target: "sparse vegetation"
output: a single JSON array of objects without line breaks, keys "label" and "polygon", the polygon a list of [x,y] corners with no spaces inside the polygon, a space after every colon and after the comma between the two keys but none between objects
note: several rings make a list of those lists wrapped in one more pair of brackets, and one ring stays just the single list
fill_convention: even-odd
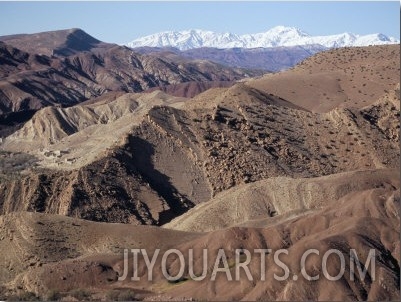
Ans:
[{"label": "sparse vegetation", "polygon": [[60,300],[62,296],[59,291],[54,290],[50,290],[45,297],[45,300],[48,301],[56,301]]},{"label": "sparse vegetation", "polygon": [[107,292],[106,297],[109,301],[136,301],[135,293],[133,290],[129,289],[114,289]]},{"label": "sparse vegetation", "polygon": [[91,294],[88,290],[82,289],[76,289],[74,290],[69,292],[70,295],[79,301],[84,301],[89,300],[90,296],[91,298]]},{"label": "sparse vegetation", "polygon": [[33,156],[26,153],[18,152],[14,152],[0,151],[0,180],[2,177],[7,178],[14,178],[18,177],[23,170],[28,169],[34,168],[38,160],[37,158]]},{"label": "sparse vegetation", "polygon": [[37,295],[31,292],[21,290],[16,294],[12,295],[7,298],[8,301],[39,301],[40,299]]},{"label": "sparse vegetation", "polygon": [[[18,134],[23,143],[12,141],[16,146],[40,156],[42,170],[27,171],[34,159],[21,152],[0,152],[0,167],[5,171],[18,171],[18,180],[6,175],[0,182],[1,209],[4,213],[0,222],[0,241],[5,250],[12,251],[0,269],[7,272],[7,287],[17,280],[31,283],[43,299],[82,301],[97,299],[112,301],[151,300],[176,300],[176,291],[198,300],[204,290],[215,285],[194,282],[187,276],[175,281],[160,280],[160,271],[155,272],[155,281],[147,283],[146,276],[139,283],[117,282],[117,271],[121,276],[121,254],[124,247],[154,248],[156,243],[161,247],[180,248],[184,253],[188,247],[204,247],[213,252],[219,247],[288,247],[296,253],[312,243],[317,249],[321,238],[323,248],[356,248],[359,256],[368,239],[371,247],[383,247],[383,240],[389,241],[397,231],[399,217],[391,214],[398,200],[389,198],[398,190],[397,173],[384,167],[399,166],[398,104],[394,103],[394,85],[379,79],[378,67],[385,59],[360,63],[367,51],[352,48],[327,51],[303,62],[303,70],[286,78],[287,71],[225,88],[214,89],[185,102],[158,92],[156,101],[151,94],[123,94],[132,104],[134,98],[140,105],[140,115],[133,107],[120,121],[78,129],[73,127],[85,117],[78,114],[69,115],[69,109],[87,109],[88,103],[66,108],[55,108],[62,118],[57,119],[49,111],[42,121],[44,130],[48,129],[46,118],[65,123],[63,129],[74,128],[68,139],[56,140],[52,150],[36,148],[25,133],[32,133],[27,124]],[[342,295],[333,300],[352,298],[365,299],[367,294],[373,300],[381,298],[367,288],[373,286],[382,290],[378,280],[349,287],[344,291],[333,290],[326,281],[303,282],[300,291],[296,283],[262,283],[258,280],[227,286],[219,279],[218,288],[208,291],[210,300],[219,300],[219,293],[227,293],[228,299],[243,300],[250,296],[260,300],[277,296],[295,300],[302,298],[313,300],[327,296],[325,292]],[[124,112],[125,107],[113,108],[115,101],[106,99],[90,104],[90,112]],[[384,276],[395,276],[398,266],[386,265],[386,261],[376,262]],[[34,294],[21,292],[17,300],[36,299]],[[236,264],[230,252],[228,262],[232,273]],[[68,157],[58,151],[61,145],[69,147]],[[383,224],[391,237],[382,236],[380,229]],[[369,194],[376,189],[385,202],[377,202],[377,193]],[[52,289],[46,294],[39,291],[53,287],[60,288],[61,292]],[[174,272],[178,263],[176,259],[168,269]],[[378,101],[384,88],[391,92]],[[199,272],[199,257],[195,255],[196,271]],[[30,213],[9,211],[29,208]],[[355,64],[349,62],[349,54],[354,55]],[[357,95],[358,88],[368,96]],[[142,276],[144,266],[140,266],[138,273]],[[393,74],[383,70],[385,77]],[[61,158],[61,168],[55,160]],[[267,265],[271,277],[273,268]],[[134,271],[130,257],[130,271]],[[309,296],[292,297],[305,293]]]}]

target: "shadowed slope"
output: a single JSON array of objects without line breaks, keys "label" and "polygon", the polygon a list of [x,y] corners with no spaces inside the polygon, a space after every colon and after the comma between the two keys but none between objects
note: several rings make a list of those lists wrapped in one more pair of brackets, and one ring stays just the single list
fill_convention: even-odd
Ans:
[{"label": "shadowed slope", "polygon": [[283,177],[271,178],[235,187],[218,194],[210,200],[197,206],[162,227],[178,230],[203,232],[215,230],[235,225],[258,226],[264,226],[268,224],[276,224],[283,220],[288,220],[292,217],[307,215],[310,211],[322,208],[346,195],[357,191],[361,191],[379,187],[396,187],[399,180],[399,173],[395,170],[375,170],[367,171],[341,173],[317,178],[295,179]]},{"label": "shadowed slope", "polygon": [[[257,228],[247,227],[234,227],[203,234],[188,233],[145,226],[97,223],[53,215],[33,213],[14,213],[0,217],[0,245],[3,250],[15,250],[0,262],[2,282],[10,288],[18,288],[33,292],[44,298],[51,289],[61,293],[65,296],[78,286],[88,288],[90,296],[104,297],[113,288],[121,290],[133,289],[138,298],[145,298],[153,300],[187,299],[236,300],[348,300],[394,300],[399,298],[399,187],[381,186],[374,188],[360,188],[326,204],[320,209],[272,224],[261,225]],[[166,280],[161,271],[161,256],[168,248],[178,248],[183,254],[188,265],[188,249],[194,249],[194,273],[200,277],[204,261],[201,256],[202,249],[207,249],[210,268],[204,281],[194,281],[188,275],[187,266],[180,282],[173,283]],[[235,249],[248,249],[253,257],[248,265],[253,281],[248,280],[244,272],[240,273],[240,281],[227,281],[226,273],[218,273],[215,281],[210,280],[214,262],[219,248],[224,248],[228,265],[228,273],[235,277],[237,266],[235,259]],[[123,248],[144,248],[151,257],[155,248],[161,248],[161,255],[156,259],[151,282],[147,281],[147,271],[142,255],[138,261],[138,281],[132,281],[132,257],[129,258],[128,277],[125,281],[118,281],[117,277],[122,274],[123,266],[122,252]],[[328,250],[334,248],[342,252],[346,260],[344,276],[337,281],[328,281],[323,274],[322,257]],[[350,280],[349,252],[354,248],[362,265],[366,262],[370,248],[375,250],[375,271],[370,263],[365,277],[356,272],[354,281]],[[283,276],[283,270],[273,260],[274,253],[280,249],[287,249],[289,254],[280,256],[280,260],[289,268],[289,278],[283,281],[274,280],[273,274]],[[301,272],[300,260],[303,253],[312,248],[319,250],[319,256],[310,255],[306,261],[305,272],[310,276],[320,275],[318,281],[307,281]],[[260,248],[272,250],[266,254],[266,281],[261,281],[260,254],[253,251]],[[331,256],[326,264],[330,276],[337,276],[340,266],[338,257]],[[173,253],[167,260],[167,270],[172,276],[178,273],[179,261]],[[8,291],[3,287],[3,297]]]},{"label": "shadowed slope", "polygon": [[0,110],[0,114],[17,111],[36,109],[57,104],[64,106],[70,106],[112,91],[139,92],[154,87],[190,82],[226,81],[231,82],[250,77],[263,74],[263,72],[226,67],[219,64],[206,61],[195,61],[177,56],[163,58],[150,55],[141,55],[126,47],[101,42],[79,29],[74,29],[27,35],[7,36],[2,38],[5,42],[0,42]]},{"label": "shadowed slope", "polygon": [[[338,109],[322,114],[308,112],[276,96],[264,93],[241,83],[229,88],[212,89],[192,99],[175,98],[160,92],[149,94],[128,94],[110,102],[106,100],[92,104],[64,109],[42,110],[23,128],[3,141],[3,150],[10,152],[25,150],[29,155],[25,161],[6,154],[1,160],[5,182],[0,188],[3,199],[3,214],[18,209],[36,210],[98,220],[158,224],[163,224],[176,217],[198,203],[205,202],[218,193],[241,184],[273,177],[283,176],[295,178],[320,176],[349,171],[399,166],[398,112],[389,97],[362,109]],[[21,167],[15,178],[10,176],[7,169],[16,163]],[[60,183],[72,189],[55,190],[55,186]],[[29,169],[32,156],[37,159],[36,167]],[[42,174],[49,175],[46,182],[36,180]],[[122,179],[114,189],[109,180]],[[89,178],[97,174],[99,182],[91,183]],[[115,166],[118,172],[109,173],[107,166]],[[49,174],[46,169],[59,170]],[[29,190],[22,189],[29,182]],[[53,199],[56,206],[49,207]],[[42,191],[54,193],[37,194]],[[117,211],[109,211],[112,206]],[[112,187],[101,185],[105,183]]]}]

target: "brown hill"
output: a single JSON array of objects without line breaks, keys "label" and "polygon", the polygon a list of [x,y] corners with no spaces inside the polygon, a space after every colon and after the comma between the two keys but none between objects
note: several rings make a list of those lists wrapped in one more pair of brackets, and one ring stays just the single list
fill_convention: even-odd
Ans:
[{"label": "brown hill", "polygon": [[[30,292],[44,299],[50,296],[106,299],[126,293],[132,295],[127,299],[166,300],[208,299],[213,300],[337,300],[394,300],[399,298],[399,226],[399,174],[390,172],[394,177],[390,184],[385,177],[381,183],[379,173],[375,177],[377,188],[359,187],[340,198],[327,201],[321,208],[270,224],[260,224],[258,228],[250,227],[234,227],[207,233],[187,233],[146,226],[97,223],[54,215],[22,212],[5,215],[0,218],[0,250],[15,250],[15,253],[7,253],[0,263],[2,290],[2,297],[27,297]],[[194,272],[200,277],[203,261],[198,251],[207,248],[210,268],[204,281],[195,281],[188,275],[186,266],[184,277],[177,282],[167,282],[161,271],[161,255],[170,247],[181,250],[188,265],[188,249],[195,249]],[[226,273],[218,273],[215,281],[211,281],[212,268],[219,248],[224,248],[227,258],[228,272],[234,277],[236,273],[235,249],[248,249],[251,253],[251,261],[248,266],[254,281],[249,281],[242,270],[239,281],[227,281]],[[129,274],[125,281],[118,281],[116,277],[121,276],[123,265],[122,252],[124,248],[144,248],[151,257],[156,247],[162,250],[155,263],[152,281],[148,281],[144,260],[141,256],[138,260],[138,281],[132,281],[132,256],[129,262]],[[342,252],[346,260],[344,276],[338,281],[329,281],[323,275],[322,256],[333,247]],[[376,249],[375,269],[369,266],[365,278],[355,272],[355,281],[350,280],[349,249],[354,249],[363,265],[366,261],[370,249]],[[279,282],[272,277],[274,273],[281,276],[284,272],[273,260],[274,253],[280,249],[287,249],[289,254],[279,256],[289,269],[289,278]],[[301,273],[300,259],[303,253],[310,248],[318,249],[319,256],[309,256],[304,269],[308,275],[320,275],[319,280],[311,282],[305,279]],[[266,281],[261,281],[260,254],[252,252],[258,248],[268,248],[272,250],[266,257]],[[334,257],[327,262],[328,272],[334,277],[339,272],[339,259]],[[167,262],[167,270],[172,276],[178,272],[179,264],[172,255]],[[353,174],[355,179],[364,178],[365,173]]]},{"label": "brown hill", "polygon": [[[96,98],[68,108],[51,107],[39,110],[18,130],[0,141],[0,252],[0,298],[23,300],[35,298],[54,299],[153,300],[355,300],[399,300],[400,264],[399,168],[400,164],[399,125],[399,83],[385,77],[378,85],[389,89],[366,102],[332,107],[311,92],[311,101],[287,99],[266,89],[272,78],[282,91],[292,83],[278,81],[308,73],[301,67],[272,77],[252,80],[225,88],[210,89],[192,98],[173,97],[159,90],[148,93],[124,93],[110,91]],[[123,268],[122,252],[124,248],[145,248],[151,255],[155,248],[181,250],[188,261],[190,248],[195,248],[195,273],[199,276],[202,267],[201,250],[207,248],[209,262],[206,279],[200,283],[186,273],[178,281],[167,281],[160,270],[161,257],[157,258],[153,281],[149,281],[142,257],[138,270],[139,282],[117,280]],[[314,282],[302,277],[301,255],[309,248],[320,250],[319,257],[309,257],[303,268],[311,275],[323,273],[322,257],[329,249],[337,249],[346,257],[345,275],[335,282],[321,276]],[[226,250],[228,271],[234,274],[239,267],[235,262],[235,249],[250,249],[254,259],[248,264],[254,281],[249,281],[243,273],[239,281],[227,281],[223,272],[215,281],[210,281],[215,257],[220,247]],[[104,66],[114,66],[124,71],[122,62],[105,60],[100,64],[76,54],[63,59],[96,77]],[[368,55],[356,62],[345,59],[344,50],[337,50],[345,65],[355,67],[378,56],[377,49],[389,55],[389,61],[378,64],[397,74],[392,68],[393,46],[389,47],[354,49]],[[369,250],[376,251],[375,270],[370,265],[365,280],[359,275],[351,280],[350,249],[355,250],[361,265],[365,269]],[[284,271],[274,263],[274,250],[287,249],[290,255],[280,257],[289,267],[290,279],[278,281],[273,278],[274,273],[282,275]],[[140,61],[159,77],[173,81],[177,75],[156,73],[166,62],[153,57]],[[340,71],[322,70],[310,63],[311,76],[330,92],[323,73],[330,79]],[[266,282],[260,279],[260,258],[252,251],[256,248],[272,248],[266,258]],[[334,276],[341,266],[334,254],[327,263],[330,274]],[[177,273],[179,262],[173,255],[167,261],[167,272]],[[205,231],[201,233],[185,232],[150,225]],[[126,52],[121,47],[104,52]],[[112,86],[116,83],[107,77],[104,82]],[[200,70],[209,63],[197,62]],[[362,78],[366,73],[358,73],[354,80]],[[7,68],[16,68],[12,60]],[[132,256],[129,273],[132,277]]]},{"label": "brown hill", "polygon": [[168,94],[173,96],[191,98],[209,89],[214,88],[221,88],[234,86],[235,82],[225,81],[209,81],[207,82],[189,82],[156,87],[148,89],[144,92],[152,92],[156,90],[160,90]]},{"label": "brown hill", "polygon": [[31,109],[35,109],[54,104],[70,105],[78,103],[110,91],[138,92],[155,86],[180,83],[191,81],[233,81],[255,74],[236,69],[229,69],[217,64],[204,61],[198,61],[194,62],[186,60],[175,61],[169,61],[149,56],[141,56],[124,47],[116,46],[90,52],[78,53],[65,58],[52,58],[44,56],[30,55],[1,43],[0,53],[6,64],[2,64],[0,69],[3,76],[0,82],[0,107],[2,113]]},{"label": "brown hill", "polygon": [[335,108],[347,108],[351,107],[360,108],[371,104],[387,92],[395,89],[400,77],[400,45],[387,45],[381,46],[342,48],[319,53],[307,59],[289,71],[263,77],[263,78],[247,82],[250,86],[279,96],[308,110],[315,112],[327,112]]},{"label": "brown hill", "polygon": [[95,48],[109,47],[111,44],[102,42],[89,35],[81,29],[73,28],[74,29],[61,30],[44,32],[33,34],[23,34],[4,36],[0,36],[0,40],[14,47],[29,53],[35,53],[50,56],[55,55],[62,56],[66,56],[84,51],[89,51]]},{"label": "brown hill", "polygon": [[[262,72],[228,67],[206,61],[194,61],[176,56],[169,58],[160,58],[150,55],[142,55],[135,53],[129,48],[101,42],[90,36],[81,30],[74,29],[27,35],[8,36],[0,38],[8,44],[0,41],[0,133],[3,137],[11,133],[22,124],[12,120],[13,115],[8,113],[35,110],[52,105],[70,106],[110,92],[139,92],[154,87],[165,86],[187,82],[214,82],[203,87],[227,86],[225,82],[233,82],[244,78],[262,74]],[[15,120],[21,119],[26,114],[20,114]],[[198,92],[191,88],[192,95]],[[29,116],[21,121],[26,122]],[[199,93],[203,89],[198,87]]]},{"label": "brown hill", "polygon": [[[13,157],[8,153],[3,156],[2,164],[5,181],[0,187],[0,195],[3,199],[2,214],[18,209],[62,214],[103,221],[163,224],[197,204],[208,200],[217,193],[241,184],[279,176],[296,177],[314,177],[349,171],[399,166],[399,137],[396,130],[398,123],[398,109],[386,99],[363,109],[338,109],[323,114],[307,112],[273,95],[265,94],[242,83],[229,88],[212,89],[190,100],[175,98],[162,93],[124,95],[114,101],[65,108],[40,110],[23,128],[4,140],[2,147],[7,152],[24,152],[30,154]],[[11,179],[8,171],[15,171],[17,166],[21,171]],[[28,169],[33,156],[36,160],[36,168]],[[50,173],[43,169],[58,170]],[[98,181],[91,181],[96,174]],[[29,183],[29,190],[22,189]]]},{"label": "brown hill", "polygon": [[165,228],[186,231],[207,232],[229,227],[245,225],[249,227],[256,226],[264,227],[268,225],[276,224],[294,217],[303,216],[316,209],[322,208],[352,192],[368,190],[377,187],[397,187],[399,176],[396,170],[371,170],[367,171],[349,172],[314,178],[302,178],[294,179],[286,177],[275,177],[237,186],[218,194],[213,198],[206,202],[198,205],[169,223],[164,225]]}]

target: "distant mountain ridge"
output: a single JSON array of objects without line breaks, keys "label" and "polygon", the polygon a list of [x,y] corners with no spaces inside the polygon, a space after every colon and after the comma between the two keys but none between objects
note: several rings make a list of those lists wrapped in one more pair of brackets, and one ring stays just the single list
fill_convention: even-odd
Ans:
[{"label": "distant mountain ridge", "polygon": [[273,72],[284,70],[293,67],[298,63],[316,53],[329,49],[320,45],[306,45],[304,46],[272,47],[268,48],[255,48],[251,49],[243,48],[230,48],[224,49],[204,47],[185,50],[181,50],[171,47],[139,47],[134,49],[134,51],[143,54],[152,54],[156,56],[168,56],[172,53],[192,60],[209,60],[217,63],[236,68],[258,69]]},{"label": "distant mountain ridge", "polygon": [[373,45],[394,44],[399,43],[399,40],[380,33],[365,35],[360,35],[346,32],[341,34],[322,36],[312,36],[305,32],[294,27],[277,26],[267,31],[262,33],[238,35],[231,33],[219,33],[195,29],[183,31],[168,31],[154,34],[136,39],[126,44],[127,46],[132,48],[145,46],[154,47],[175,47],[181,50],[185,50],[204,47],[225,48],[265,48],[269,47],[290,46],[317,44],[325,47],[332,48],[351,46],[366,46]]},{"label": "distant mountain ridge", "polygon": [[47,106],[71,106],[98,97],[112,93],[141,92],[153,87],[175,85],[194,82],[208,82],[193,88],[193,83],[183,87],[179,86],[181,90],[191,90],[184,95],[193,95],[200,92],[209,87],[226,86],[244,78],[259,76],[265,72],[258,70],[248,70],[226,67],[216,63],[205,61],[196,61],[176,55],[165,57],[161,57],[144,54],[139,54],[128,47],[102,42],[79,29],[69,29],[32,34],[24,34],[8,36],[0,36],[0,138],[10,134],[18,128],[25,121],[31,117],[34,111]]}]

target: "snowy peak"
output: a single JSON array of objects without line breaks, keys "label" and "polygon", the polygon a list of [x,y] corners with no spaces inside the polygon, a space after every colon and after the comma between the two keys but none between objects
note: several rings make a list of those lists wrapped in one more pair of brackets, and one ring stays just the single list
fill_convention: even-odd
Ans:
[{"label": "snowy peak", "polygon": [[305,45],[318,44],[330,48],[334,47],[361,46],[388,44],[394,44],[400,42],[396,39],[380,33],[365,35],[360,35],[349,33],[344,33],[335,35],[321,36],[312,36],[295,27],[276,26],[267,31],[262,33],[239,35],[231,33],[219,33],[197,29],[182,31],[168,31],[159,33],[136,39],[126,45],[133,48],[145,46],[154,47],[175,47],[181,50],[185,50],[202,47],[231,48],[237,47],[246,48],[269,47]]},{"label": "snowy peak", "polygon": [[276,26],[267,31],[265,34],[272,36],[285,36],[288,38],[292,38],[307,37],[311,36],[309,34],[299,29],[294,27]]},{"label": "snowy peak", "polygon": [[161,47],[170,46],[179,48],[180,50],[184,50],[203,47],[207,47],[211,45],[228,45],[234,41],[240,41],[240,38],[236,35],[231,33],[227,33],[219,34],[209,31],[197,30],[188,30],[184,31],[173,31],[163,32],[147,36],[133,41],[127,44],[127,46],[132,47],[148,46],[151,47]]}]

